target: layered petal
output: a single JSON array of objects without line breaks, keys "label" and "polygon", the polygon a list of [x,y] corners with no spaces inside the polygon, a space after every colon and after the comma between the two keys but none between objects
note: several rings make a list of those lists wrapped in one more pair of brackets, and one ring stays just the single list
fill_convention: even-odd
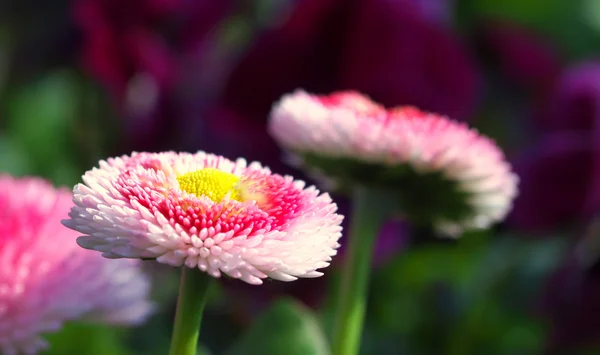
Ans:
[{"label": "layered petal", "polygon": [[93,252],[82,249],[76,245],[76,233],[60,225],[60,219],[67,215],[71,202],[72,194],[66,190],[56,190],[48,182],[35,178],[14,179],[8,176],[0,176],[0,204],[2,208],[0,220],[0,349],[3,354],[34,354],[48,346],[40,335],[59,330],[65,321],[85,318],[100,322],[124,324],[136,324],[142,322],[149,314],[153,306],[147,299],[150,285],[149,280],[142,272],[138,260],[108,260]]},{"label": "layered petal", "polygon": [[[293,153],[304,163],[317,165],[322,172],[336,179],[352,179],[360,183],[373,183],[386,184],[408,192],[416,179],[425,188],[437,188],[427,185],[428,176],[438,175],[451,185],[446,190],[455,189],[456,196],[449,196],[450,200],[461,196],[467,210],[460,216],[455,216],[450,220],[442,216],[437,222],[439,227],[453,234],[459,233],[462,228],[483,228],[505,217],[517,192],[517,176],[513,173],[502,152],[492,141],[463,124],[451,120],[446,117],[421,111],[412,107],[400,107],[388,110],[357,92],[340,92],[327,96],[316,96],[298,90],[294,94],[285,95],[273,108],[269,129],[272,135],[280,145]],[[427,194],[435,195],[434,190],[425,189],[411,202],[416,209],[417,204],[427,205]],[[411,177],[411,187],[402,186],[407,176]],[[448,210],[454,207],[444,206]]]},{"label": "layered petal", "polygon": [[321,194],[313,187],[305,188],[305,184],[290,177],[273,174],[258,163],[247,164],[242,158],[234,161],[202,152],[194,154],[166,152],[156,154],[142,153],[101,161],[99,167],[88,171],[83,177],[84,183],[74,187],[74,206],[64,224],[85,235],[77,240],[82,247],[99,251],[110,258],[153,258],[162,263],[200,269],[217,278],[223,273],[253,284],[260,284],[262,279],[268,277],[288,282],[299,277],[316,277],[322,274],[316,270],[328,266],[339,244],[342,216],[335,213],[337,207],[327,194]]}]

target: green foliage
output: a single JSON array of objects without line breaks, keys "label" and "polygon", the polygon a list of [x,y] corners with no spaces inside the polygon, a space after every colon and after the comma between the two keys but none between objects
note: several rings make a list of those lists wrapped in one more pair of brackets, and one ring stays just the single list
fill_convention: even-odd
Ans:
[{"label": "green foliage", "polygon": [[379,340],[374,343],[391,342],[398,348],[407,348],[407,353],[474,354],[538,354],[545,340],[545,325],[531,314],[531,307],[540,291],[544,279],[563,258],[564,242],[558,239],[531,241],[521,238],[502,237],[492,240],[480,235],[467,237],[455,245],[428,245],[410,250],[375,274],[373,282],[373,292],[370,303],[371,327],[393,339]]},{"label": "green foliage", "polygon": [[78,92],[76,76],[67,71],[51,73],[37,81],[16,89],[8,98],[6,128],[10,132],[10,136],[0,137],[1,144],[7,148],[6,153],[8,159],[2,159],[0,165],[1,170],[17,174],[40,175],[50,179],[57,184],[71,185],[76,181],[79,174],[73,155],[73,137],[72,126],[77,117],[76,113]]},{"label": "green foliage", "polygon": [[294,301],[285,299],[278,301],[265,313],[259,317],[248,331],[226,354],[231,355],[251,355],[278,354],[301,355],[320,355],[329,354],[328,344],[314,315],[307,309]]},{"label": "green foliage", "polygon": [[69,323],[58,333],[49,334],[46,338],[50,344],[50,349],[43,354],[50,355],[80,354],[93,355],[128,355],[132,354],[123,343],[122,336],[125,330],[105,325],[101,325],[82,323]]},{"label": "green foliage", "polygon": [[590,13],[597,8],[596,0],[481,0],[475,1],[461,0],[461,20],[469,22],[475,20],[482,22],[499,19],[512,21],[522,25],[546,38],[548,42],[556,46],[557,52],[568,58],[575,59],[595,54],[600,42],[600,31],[594,31],[598,16]]},{"label": "green foliage", "polygon": [[129,333],[127,340],[129,348],[133,354],[137,354],[141,355],[148,354],[168,354],[169,350],[172,327],[174,316],[171,312],[164,310],[160,310],[143,324],[136,328],[132,329]]},{"label": "green foliage", "polygon": [[18,176],[22,176],[27,174],[31,174],[34,169],[35,162],[32,159],[27,153],[24,148],[22,148],[18,141],[5,136],[0,135],[0,172],[6,172]]}]

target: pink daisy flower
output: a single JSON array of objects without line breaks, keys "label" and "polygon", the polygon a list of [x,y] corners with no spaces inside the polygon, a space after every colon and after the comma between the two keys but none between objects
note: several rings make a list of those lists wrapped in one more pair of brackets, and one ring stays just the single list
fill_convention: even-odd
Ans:
[{"label": "pink daisy flower", "polygon": [[291,281],[301,277],[317,277],[323,274],[316,270],[328,266],[339,245],[342,216],[335,213],[338,208],[327,194],[322,194],[314,187],[305,188],[305,183],[288,176],[275,175],[257,162],[249,164],[243,159],[231,161],[219,156],[200,152],[195,154],[167,152],[158,154],[148,153],[137,153],[100,162],[100,166],[89,171],[83,177],[84,184],[74,186],[74,206],[64,224],[84,234],[77,241],[82,247],[99,251],[108,258],[155,258],[159,262],[175,266],[196,267],[215,277],[225,274],[252,284],[261,284],[263,278],[269,277],[284,281]]},{"label": "pink daisy flower", "polygon": [[122,324],[136,324],[142,322],[151,311],[152,306],[147,300],[150,286],[149,279],[142,273],[138,262],[133,260],[108,260],[93,252],[82,249],[75,242],[76,234],[60,224],[60,219],[66,216],[72,203],[72,194],[67,190],[57,190],[45,181],[34,178],[16,179],[6,175],[0,175],[0,274],[0,352],[5,355],[18,354],[35,354],[48,347],[41,334],[59,330],[65,321],[83,318],[95,321]]},{"label": "pink daisy flower", "polygon": [[485,228],[505,217],[517,193],[518,178],[512,171],[502,152],[495,143],[465,125],[436,114],[423,112],[413,107],[401,107],[387,109],[356,92],[339,92],[326,96],[315,96],[300,90],[284,96],[272,109],[269,126],[270,132],[277,142],[292,153],[292,160],[315,169],[320,176],[326,175],[339,188],[356,183],[390,187],[396,189],[401,196],[403,207],[417,219],[432,220],[438,229],[450,235],[457,235],[465,229]]}]

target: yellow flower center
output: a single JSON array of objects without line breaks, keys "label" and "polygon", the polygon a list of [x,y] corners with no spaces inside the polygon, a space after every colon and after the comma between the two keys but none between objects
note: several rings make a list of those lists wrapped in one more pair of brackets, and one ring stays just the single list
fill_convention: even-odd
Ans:
[{"label": "yellow flower center", "polygon": [[240,193],[236,187],[240,179],[235,175],[213,168],[206,168],[192,172],[176,177],[181,189],[197,196],[206,196],[215,202],[219,202],[228,194],[230,194],[229,198],[238,201],[242,201]]}]

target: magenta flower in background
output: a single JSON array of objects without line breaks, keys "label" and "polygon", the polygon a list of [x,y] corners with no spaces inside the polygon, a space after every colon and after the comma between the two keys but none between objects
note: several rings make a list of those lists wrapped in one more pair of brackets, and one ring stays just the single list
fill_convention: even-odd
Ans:
[{"label": "magenta flower in background", "polygon": [[515,206],[508,220],[510,224],[521,229],[538,230],[567,225],[574,222],[582,222],[593,215],[594,210],[600,208],[600,202],[592,192],[600,190],[600,182],[593,171],[600,163],[600,147],[594,147],[583,134],[573,132],[548,134],[531,149],[522,155],[514,162],[515,170],[521,180],[521,191],[515,202]]},{"label": "magenta flower in background", "polygon": [[117,100],[124,100],[129,82],[136,75],[147,75],[153,78],[160,87],[167,86],[173,82],[176,69],[174,61],[175,53],[171,52],[165,37],[159,32],[162,26],[177,14],[178,1],[143,0],[131,2],[125,5],[117,1],[109,0],[79,0],[74,3],[74,15],[82,32],[82,55],[83,67],[105,85]]},{"label": "magenta flower in background", "polygon": [[76,0],[73,6],[73,15],[82,35],[81,59],[84,69],[108,90],[125,119],[126,134],[136,149],[152,148],[152,144],[164,144],[164,135],[175,127],[171,122],[181,109],[177,96],[181,79],[187,75],[183,70],[185,61],[196,60],[204,54],[206,42],[210,42],[213,29],[223,18],[231,6],[231,1],[147,0],[136,0],[125,3],[113,0]]},{"label": "magenta flower in background", "polygon": [[586,134],[589,140],[598,140],[600,129],[600,61],[590,61],[572,67],[565,71],[557,80],[545,104],[535,118],[541,131],[546,132],[569,131],[576,131]]},{"label": "magenta flower in background", "polygon": [[100,322],[127,325],[139,324],[148,316],[153,306],[148,300],[150,281],[142,272],[138,260],[108,260],[93,252],[82,249],[75,242],[78,234],[60,225],[60,219],[66,216],[71,205],[72,194],[66,190],[53,188],[48,182],[35,178],[16,179],[6,175],[0,175],[0,277],[0,350],[4,355],[25,354],[35,354],[47,347],[42,334],[60,330],[65,321],[84,319]]},{"label": "magenta flower in background", "polygon": [[515,161],[515,168],[521,179],[523,188],[521,194],[515,202],[515,207],[508,221],[515,227],[530,229],[546,229],[575,222],[582,222],[600,211],[600,86],[598,82],[600,75],[600,64],[587,63],[568,70],[559,78],[536,118],[539,129],[539,137],[532,147]]}]

